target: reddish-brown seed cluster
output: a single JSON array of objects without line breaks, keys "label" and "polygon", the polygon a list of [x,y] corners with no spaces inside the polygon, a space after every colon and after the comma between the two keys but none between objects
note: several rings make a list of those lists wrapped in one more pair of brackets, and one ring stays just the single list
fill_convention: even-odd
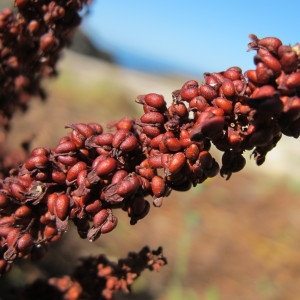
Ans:
[{"label": "reddish-brown seed cluster", "polygon": [[79,25],[80,21],[79,11],[87,4],[88,0],[49,0],[45,1],[27,0],[15,0],[15,6],[19,12],[16,14],[10,9],[3,9],[0,13],[0,73],[1,77],[0,106],[0,126],[7,126],[10,119],[16,109],[19,108],[26,109],[31,96],[39,96],[45,99],[45,94],[41,87],[41,78],[56,75],[55,67],[60,53],[63,48],[69,45],[75,28]]},{"label": "reddish-brown seed cluster", "polygon": [[[163,96],[154,93],[138,96],[136,102],[143,105],[144,114],[138,119],[125,118],[109,124],[107,132],[97,123],[81,123],[67,125],[71,132],[61,139],[54,149],[35,148],[28,159],[1,182],[0,195],[0,273],[5,273],[16,258],[31,257],[41,257],[46,250],[48,244],[61,238],[67,227],[70,220],[74,222],[81,237],[93,241],[101,235],[109,232],[117,226],[117,219],[112,210],[120,208],[128,213],[131,225],[146,216],[150,208],[149,196],[155,206],[161,206],[164,198],[169,195],[172,190],[185,191],[219,173],[228,179],[232,173],[240,171],[245,165],[244,150],[251,150],[258,165],[262,164],[268,151],[275,147],[282,134],[298,138],[300,131],[300,112],[299,91],[300,87],[299,58],[299,44],[293,47],[285,46],[276,38],[259,39],[251,35],[252,41],[248,47],[257,51],[255,58],[257,69],[243,73],[239,67],[232,67],[220,73],[205,73],[205,82],[200,84],[194,80],[187,81],[180,90],[173,91],[173,103],[168,107]],[[219,164],[210,153],[211,143],[223,153],[220,169]],[[268,75],[268,81],[254,81],[250,74],[261,74],[261,65]]]},{"label": "reddish-brown seed cluster", "polygon": [[72,300],[87,299],[95,299],[109,300],[114,299],[115,294],[119,292],[128,293],[131,291],[131,287],[134,281],[141,275],[142,271],[147,269],[151,271],[159,271],[161,267],[168,263],[162,252],[162,247],[152,251],[148,247],[144,247],[139,253],[130,252],[126,258],[119,259],[117,263],[109,261],[103,254],[95,257],[90,257],[81,259],[81,265],[77,267],[74,273],[70,276],[54,277],[47,280],[47,282],[39,280],[26,287],[14,291],[14,293],[10,292],[10,299],[38,300],[47,295],[47,299],[59,299]]}]

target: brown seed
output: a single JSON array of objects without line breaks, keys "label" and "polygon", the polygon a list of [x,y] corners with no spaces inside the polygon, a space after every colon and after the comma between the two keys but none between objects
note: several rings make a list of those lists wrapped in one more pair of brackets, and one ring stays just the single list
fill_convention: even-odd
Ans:
[{"label": "brown seed", "polygon": [[195,80],[190,80],[186,82],[185,82],[182,87],[182,89],[194,88],[194,87],[198,88],[199,86],[198,82]]},{"label": "brown seed", "polygon": [[110,210],[108,209],[101,209],[100,211],[96,213],[93,217],[93,226],[98,227],[102,226],[109,216],[109,214]]},{"label": "brown seed", "polygon": [[4,193],[0,193],[0,209],[3,208],[7,207],[8,206],[10,202],[6,195]]},{"label": "brown seed", "polygon": [[98,134],[102,134],[103,130],[103,127],[99,124],[95,122],[89,122],[88,124],[94,131],[94,133],[100,135]]},{"label": "brown seed", "polygon": [[84,138],[88,138],[94,135],[95,131],[94,130],[89,124],[82,123],[78,123],[76,124],[72,124],[67,126],[79,132]]},{"label": "brown seed", "polygon": [[287,52],[284,52],[281,58],[280,57],[280,62],[282,69],[285,73],[291,73],[295,71],[296,71],[298,64],[298,57],[296,53],[297,52],[291,51]]},{"label": "brown seed", "polygon": [[255,89],[251,96],[251,98],[264,98],[273,97],[276,91],[274,87],[270,85],[265,85],[261,87]]},{"label": "brown seed", "polygon": [[30,216],[31,216],[32,212],[31,208],[25,205],[22,205],[20,206],[15,210],[14,215],[15,217],[20,219],[21,218],[26,218]]},{"label": "brown seed", "polygon": [[57,160],[65,166],[69,166],[70,167],[74,165],[78,162],[78,158],[74,156],[66,155],[59,155],[57,158]]},{"label": "brown seed", "polygon": [[293,73],[287,76],[285,80],[285,84],[289,89],[293,89],[298,88],[300,87],[300,72],[296,72],[298,73]]},{"label": "brown seed", "polygon": [[65,194],[59,194],[54,204],[54,208],[56,216],[61,220],[65,220],[67,217],[69,213],[70,207],[70,201],[69,197]]},{"label": "brown seed", "polygon": [[100,231],[104,234],[112,231],[117,225],[118,221],[117,217],[111,214],[110,214],[106,221],[101,227]]},{"label": "brown seed", "polygon": [[25,198],[26,190],[24,186],[18,183],[12,183],[10,186],[10,191],[12,196],[18,200],[25,200]]},{"label": "brown seed", "polygon": [[145,95],[144,100],[147,105],[155,108],[159,110],[165,107],[166,103],[163,96],[158,94],[152,93]]},{"label": "brown seed", "polygon": [[168,165],[168,172],[172,173],[170,174],[175,174],[179,172],[185,164],[186,162],[186,157],[184,153],[182,152],[176,152],[171,158]]},{"label": "brown seed", "polygon": [[118,164],[117,165],[117,160],[111,157],[108,157],[102,161],[97,165],[95,170],[97,175],[99,176],[103,176],[107,175],[116,169]]},{"label": "brown seed", "polygon": [[223,109],[226,114],[230,114],[231,113],[233,109],[233,105],[232,101],[229,100],[225,98],[221,97],[218,97],[214,99],[213,102],[216,106],[222,109]]},{"label": "brown seed", "polygon": [[118,183],[123,180],[127,175],[128,177],[128,172],[125,170],[119,170],[115,172],[111,180],[111,183],[114,184]]},{"label": "brown seed", "polygon": [[67,153],[72,152],[76,150],[76,146],[74,142],[72,141],[68,141],[61,143],[55,148],[54,152],[58,153],[59,154]]},{"label": "brown seed", "polygon": [[195,162],[197,159],[200,151],[199,148],[196,144],[192,144],[187,148],[186,148],[185,152],[186,158],[192,162]]},{"label": "brown seed", "polygon": [[15,247],[15,246],[20,235],[20,229],[18,228],[13,228],[7,235],[6,239],[6,243],[8,247]]},{"label": "brown seed", "polygon": [[131,134],[130,133],[120,145],[120,150],[122,150],[124,152],[129,152],[135,150],[139,147],[139,143],[137,137],[135,135]]},{"label": "brown seed", "polygon": [[40,154],[42,155],[33,156],[28,159],[27,160],[24,165],[27,170],[31,171],[35,169],[39,169],[46,168],[48,165],[48,157],[45,155],[44,155]]},{"label": "brown seed", "polygon": [[271,55],[265,55],[261,57],[262,62],[264,62],[266,66],[272,70],[275,77],[279,76],[281,72],[281,65],[278,59]]},{"label": "brown seed", "polygon": [[172,152],[176,152],[181,150],[181,144],[179,140],[176,138],[174,137],[172,138],[173,137],[166,139],[165,144],[168,150]]},{"label": "brown seed", "polygon": [[241,77],[241,70],[238,70],[233,67],[234,68],[230,68],[226,70],[223,74],[223,76],[227,79],[232,80],[230,81],[239,80]]},{"label": "brown seed", "polygon": [[100,146],[111,146],[114,136],[112,133],[104,133],[99,135],[98,135],[92,138],[92,141],[95,145]]},{"label": "brown seed", "polygon": [[30,252],[33,245],[33,240],[31,234],[27,233],[23,233],[18,239],[17,244],[17,250],[21,252],[26,254],[26,253]]},{"label": "brown seed", "polygon": [[194,87],[186,88],[181,89],[180,91],[180,95],[182,99],[183,100],[188,101],[188,102],[192,100],[193,98],[198,96],[199,94],[199,90],[197,86]]},{"label": "brown seed", "polygon": [[143,127],[143,133],[145,133],[149,138],[153,138],[157,136],[161,133],[161,130],[157,127],[152,126],[148,125],[144,126]]},{"label": "brown seed", "polygon": [[200,95],[204,97],[206,100],[211,101],[218,96],[218,95],[215,89],[209,85],[205,84],[204,84],[199,87],[199,91]]},{"label": "brown seed", "polygon": [[261,47],[261,46],[266,48],[266,49],[274,54],[277,54],[278,50],[278,49],[282,44],[281,40],[275,37],[267,37],[260,39],[257,44]]},{"label": "brown seed", "polygon": [[164,193],[166,189],[166,184],[164,180],[161,176],[157,175],[158,176],[154,176],[151,181],[151,189],[155,197],[159,197],[163,196]]},{"label": "brown seed", "polygon": [[133,173],[134,174],[130,174],[123,179],[123,180],[118,183],[117,192],[117,194],[123,197],[127,197],[135,194],[139,188],[140,186],[140,182],[138,178],[138,176]]},{"label": "brown seed", "polygon": [[225,97],[229,97],[229,98],[234,96],[235,94],[235,87],[232,81],[228,79],[226,80],[224,80],[222,84],[220,90],[221,88],[221,94],[223,91],[223,93]]},{"label": "brown seed", "polygon": [[31,156],[37,156],[42,155],[47,156],[49,154],[49,150],[45,148],[41,147],[36,147],[38,148],[34,148],[31,152]]},{"label": "brown seed", "polygon": [[69,183],[77,179],[79,172],[86,169],[87,168],[87,164],[85,162],[81,161],[79,161],[68,170],[66,178]]},{"label": "brown seed", "polygon": [[258,83],[256,70],[247,70],[244,75],[246,75],[244,76],[250,80],[250,81],[254,83]]},{"label": "brown seed", "polygon": [[161,113],[157,112],[147,112],[149,113],[145,113],[140,119],[142,123],[149,124],[163,124],[164,122],[164,117]]},{"label": "brown seed", "polygon": [[66,174],[64,172],[56,170],[53,170],[51,174],[51,177],[53,181],[59,184],[64,184],[66,180]]}]

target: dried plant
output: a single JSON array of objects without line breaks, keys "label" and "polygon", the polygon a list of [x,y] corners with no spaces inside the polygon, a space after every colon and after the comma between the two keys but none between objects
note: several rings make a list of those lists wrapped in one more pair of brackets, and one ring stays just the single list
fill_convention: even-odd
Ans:
[{"label": "dried plant", "polygon": [[[300,45],[285,45],[276,37],[259,38],[250,34],[249,50],[256,50],[254,58],[256,68],[245,72],[235,66],[221,72],[205,73],[203,84],[191,79],[172,94],[172,104],[168,106],[163,96],[153,93],[138,96],[135,101],[143,106],[144,113],[139,119],[125,118],[108,125],[106,130],[98,123],[80,123],[66,125],[70,130],[69,134],[61,138],[55,148],[38,147],[34,149],[21,166],[13,169],[1,182],[0,195],[0,273],[4,275],[17,259],[40,258],[45,254],[50,244],[62,238],[71,220],[76,226],[80,237],[92,241],[113,230],[118,222],[113,210],[120,209],[126,212],[132,225],[147,215],[151,206],[150,199],[155,207],[162,206],[164,197],[169,196],[172,191],[186,191],[210,178],[219,174],[227,179],[244,168],[246,161],[243,155],[249,149],[258,166],[263,164],[268,152],[276,146],[282,135],[298,138],[300,134]],[[10,11],[3,11],[0,26],[3,49],[9,48],[2,64],[5,81],[2,86],[3,103],[15,98],[9,105],[0,108],[8,119],[17,106],[21,106],[33,95],[41,93],[40,80],[43,76],[55,74],[55,66],[59,50],[68,44],[73,28],[80,22],[76,12],[87,1],[49,1],[48,5],[40,5],[38,1],[23,0],[15,2],[21,13],[16,19]],[[101,294],[97,289],[97,296],[89,294],[86,298],[112,299],[115,292],[121,290],[128,292],[133,281],[144,268],[158,269],[167,262],[160,250],[152,252],[146,247],[140,253],[131,255],[116,265],[109,262],[103,256],[84,260],[74,276],[48,280],[47,286],[55,286],[66,299],[81,299],[86,281],[81,275],[83,268],[92,276],[89,280],[93,290],[93,275],[95,283],[103,279]],[[209,150],[213,144],[222,154],[222,160],[219,164]],[[20,47],[12,52],[12,43],[20,40]],[[33,71],[29,68],[33,61],[38,61]],[[24,46],[31,54],[24,57]],[[40,16],[34,23],[33,16]]]}]

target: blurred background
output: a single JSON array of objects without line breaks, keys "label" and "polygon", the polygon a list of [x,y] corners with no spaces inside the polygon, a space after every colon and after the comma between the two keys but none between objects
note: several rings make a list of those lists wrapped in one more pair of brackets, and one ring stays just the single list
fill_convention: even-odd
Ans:
[{"label": "blurred background", "polygon": [[[250,152],[244,154],[248,161],[244,170],[235,175],[228,181],[218,176],[185,193],[173,192],[164,202],[161,208],[152,207],[148,216],[132,227],[125,213],[116,211],[120,221],[117,229],[92,244],[79,238],[71,225],[64,239],[51,247],[49,253],[36,265],[26,261],[14,266],[13,270],[2,282],[2,287],[10,281],[19,286],[40,277],[55,276],[72,272],[80,257],[102,253],[115,260],[126,256],[129,251],[138,251],[145,245],[155,248],[162,245],[169,264],[157,274],[145,272],[133,286],[133,296],[120,296],[116,299],[180,300],[233,300],[237,299],[292,300],[297,299],[300,292],[300,196],[299,175],[300,169],[299,142],[291,138],[283,138],[267,157],[267,162],[258,168],[250,157]],[[222,71],[235,64],[245,70],[254,68],[253,60],[254,52],[247,52],[248,36],[252,32],[259,37],[276,36],[286,44],[299,43],[299,19],[300,1],[293,1],[277,3],[254,1],[156,1],[107,1],[95,0],[88,10],[82,12],[83,20],[81,28],[77,33],[71,49],[64,51],[58,67],[59,77],[44,82],[48,95],[47,101],[32,100],[28,112],[15,115],[9,140],[12,148],[23,140],[34,136],[32,147],[41,146],[52,147],[68,132],[64,127],[68,123],[97,121],[102,124],[128,116],[139,117],[143,109],[133,101],[137,95],[152,92],[163,94],[167,101],[171,102],[171,93],[190,79],[201,81],[203,72]],[[12,1],[1,1],[0,8],[11,6]],[[213,154],[219,160],[218,152]]]}]

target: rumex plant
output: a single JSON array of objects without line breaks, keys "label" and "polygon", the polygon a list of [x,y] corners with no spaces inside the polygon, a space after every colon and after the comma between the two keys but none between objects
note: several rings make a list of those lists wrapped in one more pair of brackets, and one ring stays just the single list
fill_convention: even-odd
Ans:
[{"label": "rumex plant", "polygon": [[[70,221],[74,223],[81,238],[93,241],[116,228],[118,220],[114,213],[115,209],[122,209],[127,214],[132,225],[147,216],[152,204],[156,207],[163,205],[163,199],[171,194],[172,190],[184,192],[218,174],[228,179],[246,166],[245,151],[251,151],[257,165],[262,165],[268,152],[276,146],[282,135],[298,138],[300,134],[300,45],[285,45],[276,37],[259,38],[251,33],[248,49],[256,51],[254,58],[255,69],[244,72],[238,67],[231,67],[224,71],[204,74],[204,83],[193,80],[185,82],[182,87],[172,93],[172,103],[168,106],[163,95],[152,93],[138,96],[135,101],[142,106],[144,113],[140,118],[125,118],[108,124],[106,128],[96,122],[68,124],[69,133],[60,139],[54,148],[38,147],[32,150],[29,156],[21,165],[11,169],[8,175],[0,183],[0,274],[4,275],[17,259],[40,258],[45,254],[50,244],[62,238]],[[24,0],[15,2],[20,14],[16,19],[11,11],[4,10],[1,15],[5,21],[2,26],[3,45],[9,48],[10,43],[21,40],[22,33],[26,32],[19,50],[10,50],[9,58],[18,62],[15,72],[5,72],[2,90],[4,100],[15,99],[9,111],[2,110],[4,115],[10,116],[17,106],[32,95],[41,94],[40,80],[44,75],[54,74],[58,51],[70,42],[71,32],[79,23],[78,11],[86,1],[49,1],[42,5],[37,1]],[[81,269],[86,268],[94,275],[95,282],[102,280],[96,291],[99,299],[112,299],[115,292],[121,290],[128,292],[133,281],[145,268],[157,270],[167,262],[160,247],[157,251],[152,251],[147,247],[114,265],[102,256],[84,260],[74,276],[48,280],[48,284],[55,287],[68,299],[80,299],[85,285]],[[213,145],[222,155],[221,163],[214,158],[211,149]],[[16,86],[18,76],[26,77],[29,85]],[[35,70],[28,72],[28,65],[32,64],[33,55],[38,62]],[[28,25],[37,17],[36,29],[30,31]],[[23,47],[27,47],[32,55],[24,56]],[[11,66],[5,59],[2,66]],[[11,37],[11,30],[17,33]],[[96,290],[91,287],[89,294]]]}]

